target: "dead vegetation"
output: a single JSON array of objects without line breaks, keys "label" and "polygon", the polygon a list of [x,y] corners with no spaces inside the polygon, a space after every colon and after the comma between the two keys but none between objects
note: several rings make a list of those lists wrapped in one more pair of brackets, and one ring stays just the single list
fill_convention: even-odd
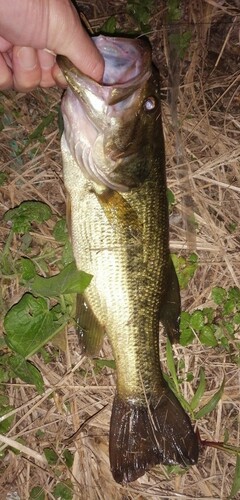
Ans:
[{"label": "dead vegetation", "polygon": [[[171,218],[171,250],[181,255],[194,249],[199,258],[199,266],[187,289],[182,292],[182,306],[184,311],[212,307],[211,292],[213,286],[230,287],[240,285],[239,245],[240,193],[240,101],[239,87],[240,35],[240,16],[238,2],[203,0],[184,3],[184,30],[191,30],[191,40],[181,68],[179,95],[179,131],[183,154],[180,164],[176,153],[174,127],[167,97],[169,54],[166,42],[168,26],[163,26],[166,2],[158,3],[150,22],[154,59],[160,69],[163,93],[163,116],[167,154],[168,184],[177,199]],[[112,398],[114,391],[114,372],[107,368],[100,370],[89,360],[81,356],[75,334],[72,328],[65,335],[65,351],[49,344],[50,362],[46,363],[41,355],[36,355],[33,360],[44,376],[45,390],[43,395],[37,395],[34,387],[15,380],[2,386],[8,395],[14,418],[11,430],[0,439],[2,459],[0,484],[1,498],[30,498],[30,491],[35,486],[41,486],[47,498],[52,499],[56,482],[70,480],[74,488],[74,500],[117,499],[226,499],[230,494],[235,468],[236,456],[209,448],[202,447],[198,464],[187,471],[175,473],[160,465],[134,483],[126,486],[116,485],[109,470],[108,451],[108,432]],[[4,128],[1,132],[1,168],[8,176],[7,182],[1,187],[1,214],[25,200],[35,199],[43,201],[51,207],[55,215],[63,216],[65,212],[65,198],[62,175],[57,115],[61,92],[56,89],[36,90],[28,95],[5,92],[0,95]],[[174,346],[176,359],[184,360],[184,371],[193,373],[193,381],[182,383],[183,396],[190,400],[199,381],[199,369],[204,366],[208,386],[201,401],[202,407],[220,386],[224,376],[226,381],[223,396],[215,410],[197,422],[202,440],[223,441],[227,431],[231,445],[239,446],[239,369],[233,355],[222,349],[203,347],[197,339],[193,345],[186,348]],[[93,1],[81,4],[93,26],[99,26],[111,15],[118,13],[119,23],[127,22],[124,16],[126,1]],[[51,264],[56,263],[60,251],[52,237],[53,220],[31,234],[37,253],[52,244],[56,252]],[[3,279],[1,304],[4,312],[19,299],[23,291],[16,278],[10,282]],[[29,141],[29,136],[49,112],[53,112],[53,122],[44,131],[44,138]],[[48,464],[42,451],[46,448],[52,448],[58,456],[57,464]],[[6,240],[9,230],[7,223],[1,222],[0,231],[2,246]],[[11,247],[12,255],[25,255],[16,238]],[[68,469],[63,454],[66,448],[73,454],[73,465]],[[194,215],[194,228],[184,228],[190,210]],[[106,341],[103,355],[111,360],[111,351]],[[165,350],[162,345],[161,361],[166,370]],[[68,438],[80,428],[80,433],[74,441]],[[15,443],[20,453],[16,455],[10,447]]]}]

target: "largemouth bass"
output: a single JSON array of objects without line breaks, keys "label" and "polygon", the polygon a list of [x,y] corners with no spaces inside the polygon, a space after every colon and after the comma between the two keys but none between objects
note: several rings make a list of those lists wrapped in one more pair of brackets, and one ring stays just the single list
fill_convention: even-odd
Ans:
[{"label": "largemouth bass", "polygon": [[117,381],[110,425],[109,449],[111,470],[115,480],[120,483],[134,481],[157,463],[187,465],[196,463],[198,456],[198,441],[189,418],[166,383],[162,373],[159,358],[159,322],[161,321],[171,341],[177,340],[180,309],[179,286],[169,251],[168,208],[166,194],[164,143],[161,118],[159,75],[151,60],[151,48],[147,41],[140,39],[115,38],[100,36],[93,38],[105,61],[105,70],[102,85],[82,74],[65,58],[60,55],[58,62],[64,73],[69,85],[62,102],[64,129],[61,145],[64,170],[64,181],[69,201],[72,244],[77,267],[93,275],[92,281],[82,297],[78,299],[78,329],[85,352],[93,355],[101,347],[102,337],[106,333],[111,345],[116,365]]}]

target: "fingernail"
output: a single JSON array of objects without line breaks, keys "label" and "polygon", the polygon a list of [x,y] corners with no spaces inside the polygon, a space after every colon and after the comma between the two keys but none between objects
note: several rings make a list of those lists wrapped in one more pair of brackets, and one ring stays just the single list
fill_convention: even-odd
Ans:
[{"label": "fingernail", "polygon": [[23,69],[28,70],[32,70],[36,67],[37,63],[37,57],[34,49],[29,47],[22,47],[18,50],[17,54],[17,58],[18,56],[19,63]]}]

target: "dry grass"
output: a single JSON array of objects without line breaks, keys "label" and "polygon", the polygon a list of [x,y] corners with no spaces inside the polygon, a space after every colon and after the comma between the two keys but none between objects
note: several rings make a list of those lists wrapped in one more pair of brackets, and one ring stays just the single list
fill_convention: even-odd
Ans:
[{"label": "dry grass", "polygon": [[[236,2],[190,1],[185,13],[186,23],[193,33],[187,57],[183,65],[179,97],[180,136],[184,154],[180,162],[176,156],[175,141],[169,106],[163,99],[163,112],[167,154],[168,182],[176,197],[177,203],[171,218],[171,250],[184,255],[189,247],[194,248],[199,258],[199,267],[187,290],[182,293],[183,309],[192,310],[212,305],[211,296],[212,286],[240,286],[239,246],[240,192],[240,128],[239,71],[239,15]],[[110,476],[108,456],[108,432],[112,398],[114,391],[114,377],[111,370],[105,368],[98,374],[91,361],[81,356],[74,331],[70,328],[65,337],[65,353],[51,345],[47,348],[52,357],[51,363],[45,364],[41,356],[36,355],[33,360],[44,376],[45,392],[40,397],[33,387],[17,380],[3,388],[8,394],[15,422],[8,434],[0,438],[1,451],[21,437],[17,445],[20,452],[17,456],[9,447],[1,465],[0,496],[6,499],[9,492],[18,492],[20,499],[27,499],[32,487],[38,485],[43,487],[47,498],[53,498],[53,488],[58,480],[70,479],[74,487],[74,500],[117,499],[224,499],[229,495],[234,473],[235,457],[211,448],[202,448],[198,465],[183,474],[172,474],[160,465],[134,483],[126,486],[117,485]],[[0,103],[4,108],[4,128],[1,133],[1,169],[8,174],[8,181],[1,189],[1,214],[25,200],[36,199],[48,203],[56,215],[65,215],[65,202],[57,122],[57,108],[60,98],[60,90],[36,90],[29,95],[8,92],[0,95]],[[200,367],[204,367],[208,386],[200,405],[204,405],[220,386],[224,376],[226,381],[223,397],[215,410],[198,422],[201,439],[221,441],[227,429],[232,445],[239,446],[239,370],[232,357],[223,350],[203,347],[197,340],[188,348],[174,347],[175,358],[184,360],[186,372],[191,371],[194,376],[193,383],[182,383],[182,390],[187,401],[191,398],[197,385]],[[159,8],[151,20],[153,31],[150,35],[154,49],[154,57],[158,64],[163,80],[163,95],[166,95],[168,54],[165,29],[161,28],[163,9]],[[34,247],[39,254],[51,246],[56,250],[51,264],[53,269],[60,252],[51,235],[53,220],[32,233]],[[84,5],[88,17],[97,17],[99,23],[117,10],[122,14],[126,2],[109,2],[106,16],[106,1],[96,1]],[[17,279],[2,281],[2,300],[6,310],[21,297],[22,291]],[[26,142],[29,136],[50,109],[56,116],[56,120],[47,129],[44,142]],[[53,447],[59,458],[57,465],[52,466],[46,463],[43,452],[45,447]],[[194,213],[196,224],[195,234],[187,234],[184,225],[189,209]],[[74,459],[72,470],[67,468],[63,459],[65,447],[73,453]],[[17,237],[10,248],[14,256],[25,255]],[[0,226],[1,243],[5,242],[9,229],[3,221]],[[81,432],[75,440],[66,441],[81,425]],[[162,346],[161,360],[166,370],[165,346]],[[103,354],[111,359],[110,349],[106,341]],[[238,229],[232,233],[229,229],[234,222]],[[24,149],[20,155],[15,152]]]}]

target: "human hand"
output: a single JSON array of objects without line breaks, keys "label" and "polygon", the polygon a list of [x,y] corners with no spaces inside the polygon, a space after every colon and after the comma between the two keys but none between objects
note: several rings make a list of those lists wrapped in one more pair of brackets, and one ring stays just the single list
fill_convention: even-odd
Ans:
[{"label": "human hand", "polygon": [[0,0],[0,90],[12,88],[22,92],[30,91],[37,86],[46,87],[57,85],[63,87],[67,85],[63,75],[55,61],[55,54],[65,55],[84,73],[98,81],[102,77],[104,65],[102,57],[80,22],[78,15],[70,0],[16,0],[12,1]]}]

